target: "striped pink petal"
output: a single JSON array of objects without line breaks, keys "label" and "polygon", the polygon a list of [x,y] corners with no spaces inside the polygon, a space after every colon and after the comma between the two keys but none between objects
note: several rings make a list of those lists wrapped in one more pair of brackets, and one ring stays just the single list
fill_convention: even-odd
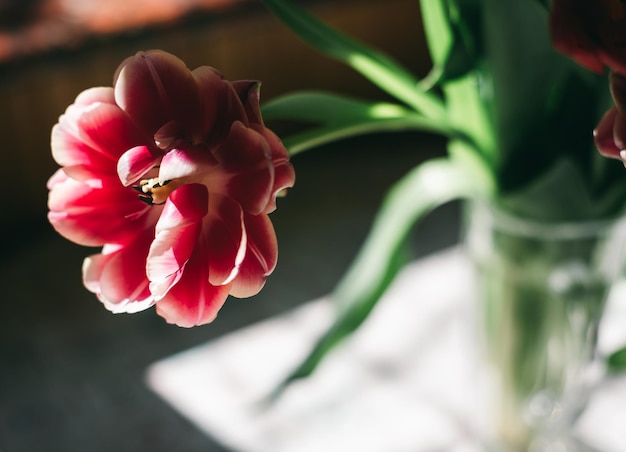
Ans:
[{"label": "striped pink petal", "polygon": [[231,289],[231,295],[241,298],[253,296],[261,290],[265,283],[266,277],[272,273],[276,265],[278,256],[277,249],[277,240],[273,226],[268,216],[264,214],[254,216],[245,213],[244,218],[247,237],[247,248],[245,257],[240,267]]},{"label": "striped pink petal", "polygon": [[263,121],[260,106],[260,91],[261,83],[258,81],[247,81],[233,81],[232,84],[240,99],[245,109],[248,120],[251,125],[256,125],[263,126]]},{"label": "striped pink petal", "polygon": [[50,210],[48,218],[55,230],[68,239],[85,246],[98,246],[108,243],[120,243],[129,240],[145,227],[149,207],[138,200],[136,194],[122,188],[115,179],[105,179],[94,181],[94,185],[55,175],[49,195],[48,206]]},{"label": "striped pink petal", "polygon": [[274,168],[271,157],[271,151],[268,144],[261,134],[250,128],[246,128],[241,122],[235,122],[232,126],[230,133],[219,148],[215,152],[215,156],[224,171],[229,177],[225,180],[211,186],[216,192],[225,194],[238,202],[246,212],[258,214],[264,211],[270,199],[274,182]]},{"label": "striped pink petal", "polygon": [[209,211],[207,215],[200,240],[204,243],[208,252],[205,258],[208,263],[208,281],[213,285],[217,286],[229,284],[236,276],[245,255],[246,247],[246,235],[243,223],[243,213],[239,205],[229,198],[218,195],[210,194],[209,199]]},{"label": "striped pink petal", "polygon": [[281,195],[288,188],[292,187],[295,182],[295,171],[289,160],[289,155],[280,139],[270,130],[264,127],[257,126],[253,126],[263,137],[269,145],[274,173],[274,179],[270,197],[263,213],[270,213],[277,209],[276,200],[277,196]]},{"label": "striped pink petal", "polygon": [[211,148],[218,146],[230,131],[231,125],[237,121],[242,122],[245,126],[249,125],[245,108],[231,82],[224,80],[218,83],[215,76],[215,70],[207,67],[202,67],[195,70],[193,74],[196,80],[205,119],[202,124],[201,133],[201,141]]},{"label": "striped pink petal", "polygon": [[159,175],[159,180],[161,183],[177,179],[184,179],[187,181],[200,181],[208,176],[217,167],[217,162],[209,150],[204,146],[192,146],[181,143],[180,147],[175,147],[165,154],[160,164]]},{"label": "striped pink petal", "polygon": [[149,135],[152,136],[165,124],[173,120],[179,127],[178,131],[183,135],[193,134],[198,126],[201,113],[196,85],[191,73],[182,61],[173,55],[159,50],[153,50],[145,52],[140,52],[124,61],[120,66],[114,80],[115,98],[116,102],[127,114],[133,118],[137,125]]},{"label": "striped pink petal", "polygon": [[227,298],[230,290],[230,284],[214,286],[208,280],[209,271],[207,257],[212,252],[205,243],[200,242],[199,246],[194,252],[180,279],[156,305],[157,313],[169,323],[175,324],[181,327],[191,327],[208,323],[214,320]]},{"label": "striped pink petal", "polygon": [[142,145],[131,148],[121,156],[117,162],[117,167],[116,169],[119,179],[124,186],[128,186],[134,183],[154,167],[158,165],[163,156],[163,152],[156,148],[147,147]]},{"label": "striped pink petal", "polygon": [[208,210],[208,194],[204,185],[193,184],[180,187],[171,194],[164,207],[155,230],[155,237],[150,247],[147,259],[147,274],[150,281],[152,293],[158,299],[164,296],[171,287],[179,278],[197,243],[202,225],[202,221]]},{"label": "striped pink petal", "polygon": [[93,87],[85,90],[80,93],[76,98],[73,105],[82,106],[89,106],[95,103],[107,103],[112,105],[116,105],[114,95],[114,89],[111,87]]},{"label": "striped pink petal", "polygon": [[104,103],[96,103],[88,106],[80,105],[71,106],[52,129],[51,140],[52,156],[58,164],[67,168],[68,173],[76,174],[76,178],[85,179],[108,173],[115,169],[117,160],[126,150],[146,140],[133,126],[126,114],[116,106]]},{"label": "striped pink petal", "polygon": [[147,230],[136,239],[122,247],[114,247],[110,252],[105,248],[102,253],[85,259],[83,266],[83,280],[86,287],[97,295],[106,308],[114,312],[136,312],[147,308],[154,304],[154,300],[149,290],[149,283],[145,271],[145,260],[151,240],[151,232]]}]

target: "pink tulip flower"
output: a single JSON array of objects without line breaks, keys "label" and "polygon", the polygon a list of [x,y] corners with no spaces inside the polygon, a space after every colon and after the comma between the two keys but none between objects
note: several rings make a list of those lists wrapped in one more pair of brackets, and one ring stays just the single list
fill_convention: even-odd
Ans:
[{"label": "pink tulip flower", "polygon": [[167,322],[186,327],[212,322],[228,296],[249,297],[260,291],[277,262],[277,243],[274,228],[268,216],[276,207],[276,196],[294,184],[295,176],[287,152],[278,137],[264,126],[259,106],[259,83],[254,81],[229,82],[215,69],[205,66],[190,71],[180,59],[166,52],[155,50],[136,54],[122,62],[115,75],[113,87],[92,88],[80,93],[52,129],[51,146],[54,159],[61,167],[49,180],[49,221],[61,235],[81,245],[102,247],[101,253],[86,258],[82,268],[84,285],[112,312],[137,312],[156,304],[156,310]]},{"label": "pink tulip flower", "polygon": [[612,96],[616,105],[606,112],[598,125],[594,131],[594,137],[596,145],[600,153],[607,157],[618,159],[626,162],[626,77],[613,72],[610,75],[610,80],[609,84]]},{"label": "pink tulip flower", "polygon": [[550,28],[553,44],[555,48],[568,55],[580,64],[595,72],[601,73],[605,67],[626,74],[626,5],[620,0],[553,0],[550,16]]},{"label": "pink tulip flower", "polygon": [[589,70],[600,73],[607,67],[611,70],[610,87],[615,106],[605,113],[594,131],[594,137],[597,148],[602,155],[626,161],[626,4],[621,0],[553,0],[550,16],[550,28],[553,46]]}]

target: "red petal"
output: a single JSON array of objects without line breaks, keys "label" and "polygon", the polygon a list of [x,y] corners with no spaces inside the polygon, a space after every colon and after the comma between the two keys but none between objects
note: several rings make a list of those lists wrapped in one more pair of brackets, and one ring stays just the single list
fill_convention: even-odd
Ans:
[{"label": "red petal", "polygon": [[[210,133],[216,129],[217,117],[231,116],[229,112],[230,108],[227,101],[229,94],[230,87],[228,82],[223,80],[222,74],[214,68],[207,66],[202,66],[192,71],[192,75],[195,81],[198,91],[199,99],[202,110],[202,122],[199,131],[199,135],[193,137],[193,143],[203,142],[207,142],[206,138]],[[235,111],[243,111],[237,109],[237,105],[235,105]]]},{"label": "red petal", "polygon": [[274,182],[274,169],[269,146],[262,135],[252,129],[246,127],[240,122],[235,122],[232,126],[230,133],[223,143],[215,152],[215,157],[229,177],[226,181],[217,179],[211,185],[211,189],[218,193],[222,193],[238,201],[244,210],[252,214],[257,214],[264,211],[270,199]]},{"label": "red petal", "polygon": [[264,127],[255,127],[255,130],[262,134],[269,146],[271,151],[272,164],[274,165],[274,181],[271,192],[271,197],[263,213],[270,213],[276,210],[276,197],[286,189],[293,186],[295,182],[295,172],[293,167],[289,161],[289,155],[281,141],[272,131]]},{"label": "red petal", "polygon": [[119,67],[115,77],[115,99],[118,105],[131,116],[146,133],[152,136],[165,124],[174,120],[178,125],[180,134],[184,136],[194,134],[194,125],[198,123],[201,113],[196,86],[190,71],[180,59],[166,52],[156,50],[145,52],[140,52],[124,61]]},{"label": "red petal", "polygon": [[601,56],[603,61],[611,70],[626,74],[626,6],[623,2],[619,2],[615,0],[595,0],[592,4],[594,9],[597,13],[597,18],[596,25],[594,29],[595,37],[599,41],[602,51]]},{"label": "red petal", "polygon": [[595,143],[600,153],[601,154],[607,157],[619,159],[619,154],[621,150],[615,145],[613,128],[618,112],[616,108],[612,108],[606,112],[593,132]]},{"label": "red petal", "polygon": [[194,252],[183,273],[181,278],[156,305],[157,313],[170,323],[183,327],[190,327],[205,324],[214,320],[219,310],[223,305],[228,296],[230,285],[213,286],[208,281],[208,269],[206,263],[206,255],[210,251],[202,244]]},{"label": "red petal", "polygon": [[615,118],[613,126],[613,137],[615,146],[621,150],[626,150],[626,119],[619,111]]},{"label": "red petal", "polygon": [[234,281],[231,290],[231,295],[241,298],[253,296],[259,292],[265,283],[266,278],[274,269],[276,265],[278,255],[278,251],[276,235],[272,224],[268,216],[264,214],[255,216],[249,215],[244,216],[247,238],[247,249],[245,258]]},{"label": "red petal", "polygon": [[272,191],[272,195],[268,203],[264,213],[268,214],[276,210],[277,206],[276,199],[277,197],[285,194],[285,189],[293,186],[295,179],[295,172],[293,166],[288,162],[276,167],[275,168],[275,182]]},{"label": "red petal", "polygon": [[157,166],[163,155],[161,151],[156,149],[152,149],[146,146],[138,146],[130,149],[121,156],[117,163],[117,173],[120,180],[124,186],[129,186],[145,175],[148,171]]},{"label": "red petal", "polygon": [[137,234],[138,230],[144,229],[149,221],[147,214],[150,208],[138,200],[136,194],[108,181],[98,181],[101,185],[91,185],[55,175],[49,184],[52,188],[49,194],[48,204],[50,211],[48,215],[49,220],[55,229],[63,236],[76,243],[86,246],[98,246],[107,243],[125,242]]},{"label": "red petal", "polygon": [[125,113],[116,106],[103,103],[95,103],[88,106],[70,106],[52,130],[51,143],[53,157],[57,163],[62,166],[83,168],[82,172],[87,174],[92,173],[112,174],[115,170],[116,162],[120,155],[131,147],[145,141],[134,127]]},{"label": "red petal", "polygon": [[200,181],[208,175],[208,173],[214,170],[217,164],[213,156],[207,148],[202,146],[188,146],[184,148],[175,148],[166,153],[161,162],[159,172],[159,179],[161,183],[176,179],[184,179],[187,181]]},{"label": "red petal", "polygon": [[73,105],[82,106],[88,106],[98,102],[107,103],[113,105],[115,105],[114,91],[112,87],[93,87],[85,90],[80,93],[76,98]]},{"label": "red petal", "polygon": [[261,83],[258,81],[234,81],[232,84],[240,99],[244,106],[249,123],[263,126],[263,121],[260,106],[260,89]]},{"label": "red petal", "polygon": [[212,68],[198,68],[194,74],[197,79],[198,87],[202,102],[205,119],[202,125],[202,136],[196,141],[201,141],[212,148],[220,144],[223,139],[230,133],[231,127],[234,122],[239,121],[248,126],[248,120],[246,111],[238,95],[233,86],[229,81],[223,80],[218,84],[213,76],[208,76],[211,72]]},{"label": "red petal", "polygon": [[236,275],[245,255],[246,245],[246,236],[243,223],[243,213],[240,206],[235,202],[228,198],[217,195],[211,194],[209,200],[209,212],[206,218],[201,239],[206,244],[208,265],[209,270],[208,279],[211,284],[216,286],[229,284]]},{"label": "red petal", "polygon": [[208,209],[208,194],[205,186],[195,184],[180,187],[171,194],[165,205],[159,221],[157,222],[155,238],[150,248],[147,261],[147,273],[151,283],[151,292],[158,298],[163,296],[178,279],[171,277],[181,271],[189,259],[197,243],[202,224],[202,220]]},{"label": "red petal", "polygon": [[591,34],[594,29],[596,16],[594,12],[592,2],[565,0],[553,0],[549,23],[552,41],[555,48],[569,56],[583,66],[594,72],[601,73],[605,65],[600,61],[598,48],[591,38]]},{"label": "red petal", "polygon": [[172,274],[163,277],[158,280],[150,281],[149,289],[155,300],[158,301],[164,297],[175,284],[177,284],[183,275],[186,264],[184,264],[180,269],[176,271]]},{"label": "red petal", "polygon": [[208,193],[205,186],[198,184],[188,184],[180,187],[171,193],[161,214],[156,227],[156,233],[166,230],[189,225],[201,221],[208,211]]},{"label": "red petal", "polygon": [[46,186],[48,190],[51,190],[58,184],[65,182],[68,178],[67,174],[65,173],[63,169],[59,168],[48,180]]},{"label": "red petal", "polygon": [[84,259],[82,269],[84,286],[91,292],[95,294],[100,294],[100,280],[102,273],[104,267],[110,258],[111,254],[105,254],[101,253],[90,256]]},{"label": "red petal", "polygon": [[107,309],[116,312],[135,312],[145,309],[154,304],[154,300],[148,288],[149,283],[145,273],[145,260],[152,237],[150,231],[146,231],[135,240],[124,247],[120,247],[109,253],[88,257],[83,264],[83,280],[86,287],[91,291],[96,293]]}]

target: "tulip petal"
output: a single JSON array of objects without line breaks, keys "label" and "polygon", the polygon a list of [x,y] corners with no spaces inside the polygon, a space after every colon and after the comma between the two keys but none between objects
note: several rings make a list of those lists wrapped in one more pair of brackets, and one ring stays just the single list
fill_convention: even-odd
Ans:
[{"label": "tulip petal", "polygon": [[95,103],[105,103],[115,105],[114,90],[112,87],[93,87],[85,90],[80,93],[76,98],[73,105],[80,106],[89,106]]},{"label": "tulip petal", "polygon": [[271,197],[274,180],[274,168],[269,147],[262,135],[252,129],[246,127],[240,122],[235,122],[232,126],[230,133],[223,143],[215,152],[215,156],[229,178],[211,186],[216,192],[225,194],[239,202],[244,210],[252,214],[258,214],[264,211]]},{"label": "tulip petal", "polygon": [[233,81],[232,84],[234,89],[237,93],[245,109],[246,115],[251,126],[253,125],[258,125],[263,126],[263,121],[260,106],[260,91],[261,83],[258,81]]},{"label": "tulip petal", "polygon": [[208,193],[205,186],[198,184],[189,184],[182,186],[171,193],[156,226],[156,232],[157,234],[166,230],[189,225],[199,222],[207,214],[208,208]]},{"label": "tulip petal", "polygon": [[63,166],[75,168],[75,174],[84,174],[82,180],[93,174],[109,173],[115,168],[117,159],[128,149],[142,142],[142,136],[135,130],[126,114],[116,106],[103,103],[98,103],[88,106],[71,106],[52,129],[51,140],[52,155],[56,162]]},{"label": "tulip petal", "polygon": [[152,294],[159,299],[177,282],[196,245],[202,226],[202,220],[208,209],[208,193],[203,185],[193,184],[180,187],[171,194],[165,205],[155,229],[156,233],[148,254],[147,263],[147,274],[150,281]]},{"label": "tulip petal", "polygon": [[117,106],[104,103],[99,104],[93,104],[92,108],[87,107],[77,119],[77,123],[78,127],[81,132],[81,138],[84,142],[92,144],[92,148],[96,151],[101,152],[116,161],[124,152],[130,148],[140,144],[144,144],[149,140],[148,136],[142,134],[134,125],[129,117]]},{"label": "tulip petal", "polygon": [[217,164],[214,157],[206,147],[202,146],[187,146],[171,149],[163,158],[160,165],[159,174],[159,179],[160,183],[177,179],[184,179],[189,182],[194,181],[200,181],[208,176],[213,171]]},{"label": "tulip petal", "polygon": [[[207,135],[216,130],[215,124],[218,117],[229,116],[228,110],[230,109],[224,101],[228,98],[230,88],[228,82],[224,80],[222,74],[214,68],[207,66],[202,66],[195,69],[191,72],[197,87],[199,99],[202,111],[202,122],[200,127],[198,136],[193,136],[193,143],[204,142]],[[235,111],[238,111],[241,116],[244,110],[235,104]]]},{"label": "tulip petal", "polygon": [[211,285],[208,280],[208,270],[206,258],[210,251],[206,246],[201,243],[199,247],[195,250],[180,279],[156,305],[157,314],[161,316],[169,323],[175,324],[181,327],[191,327],[208,323],[214,320],[227,298],[230,290],[230,283],[218,286]]},{"label": "tulip petal", "polygon": [[619,153],[620,155],[621,148],[616,145],[614,131],[614,126],[619,114],[618,110],[614,107],[606,112],[597,126],[594,131],[594,140],[600,154],[610,158],[620,159]]},{"label": "tulip petal", "polygon": [[593,72],[600,73],[604,70],[604,65],[600,60],[597,44],[590,38],[594,26],[593,22],[595,17],[591,2],[584,2],[568,0],[553,0],[549,24],[552,42],[556,49],[569,56],[575,61]]},{"label": "tulip petal", "polygon": [[154,298],[157,302],[163,298],[169,291],[173,286],[177,284],[183,275],[187,264],[183,264],[183,265],[180,269],[169,275],[163,277],[158,280],[150,281],[149,288],[150,292]]},{"label": "tulip petal", "polygon": [[193,125],[197,123],[201,113],[196,86],[190,71],[180,59],[163,51],[154,50],[146,52],[140,52],[124,61],[119,67],[115,77],[115,99],[118,105],[130,116],[136,121],[137,125],[149,135],[152,136],[165,124],[173,120],[179,127],[178,131],[181,137],[195,133]]},{"label": "tulip petal", "polygon": [[105,180],[97,182],[105,184],[94,186],[68,178],[62,179],[55,174],[52,188],[49,194],[48,204],[50,211],[47,217],[55,230],[68,239],[84,246],[99,246],[105,243],[119,243],[124,242],[135,236],[137,232],[143,229],[148,221],[147,214],[150,208],[138,200],[136,195],[132,191],[123,189]]},{"label": "tulip petal", "polygon": [[58,168],[55,172],[48,180],[46,184],[46,186],[48,190],[52,190],[57,184],[61,184],[69,179],[63,168]]},{"label": "tulip petal", "polygon": [[270,130],[264,127],[252,126],[261,134],[268,144],[270,148],[272,162],[274,169],[274,182],[271,191],[271,196],[263,213],[270,213],[276,210],[276,197],[285,191],[284,190],[293,186],[295,182],[295,171],[289,160],[289,155],[281,140]]},{"label": "tulip petal", "polygon": [[163,155],[159,150],[153,149],[146,146],[137,146],[130,149],[121,156],[117,163],[117,173],[120,180],[124,186],[128,186],[134,183],[145,175],[149,171],[153,168],[158,165]]},{"label": "tulip petal", "polygon": [[224,80],[217,81],[214,68],[200,67],[193,72],[197,85],[204,114],[204,120],[202,124],[200,137],[195,137],[195,142],[201,141],[211,148],[217,146],[228,134],[233,123],[239,121],[248,126],[248,120],[245,108],[231,82]]},{"label": "tulip petal", "polygon": [[215,286],[229,284],[235,277],[245,255],[247,240],[243,223],[243,213],[239,204],[228,198],[219,195],[209,194],[209,211],[207,215],[201,236],[200,241],[205,243],[208,252],[205,258],[208,262],[208,281]]},{"label": "tulip petal", "polygon": [[254,216],[247,214],[244,216],[247,238],[247,249],[245,258],[239,269],[237,276],[234,280],[231,290],[231,295],[240,298],[250,297],[256,294],[261,290],[265,283],[266,277],[272,273],[277,263],[278,252],[276,235],[272,224],[268,216],[264,214]]},{"label": "tulip petal", "polygon": [[107,309],[113,312],[137,312],[145,309],[154,304],[154,299],[149,290],[149,282],[145,273],[145,260],[152,237],[151,231],[147,230],[135,240],[106,254],[104,253],[87,258],[83,265],[83,280],[86,287],[97,295]]},{"label": "tulip petal", "polygon": [[615,118],[613,129],[613,137],[615,146],[621,150],[626,150],[626,118],[622,114],[618,112]]},{"label": "tulip petal", "polygon": [[553,44],[555,48],[568,55],[575,61],[592,71],[600,74],[606,65],[613,70],[626,73],[626,49],[624,45],[626,41],[626,6],[615,0],[553,0],[550,15],[550,28]]},{"label": "tulip petal", "polygon": [[[122,248],[120,245],[115,245],[107,244],[102,249],[101,253],[92,255],[84,259],[82,267],[83,285],[91,292],[98,295],[101,292],[100,287],[100,281],[104,267],[112,256]],[[116,305],[108,305],[110,310],[114,310]]]}]

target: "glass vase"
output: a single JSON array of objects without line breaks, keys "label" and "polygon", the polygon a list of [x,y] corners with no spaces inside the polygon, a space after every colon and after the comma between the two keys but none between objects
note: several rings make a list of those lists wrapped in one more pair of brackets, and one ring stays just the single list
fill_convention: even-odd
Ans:
[{"label": "glass vase", "polygon": [[475,203],[468,207],[465,242],[476,272],[480,321],[480,336],[488,371],[485,386],[490,397],[489,436],[487,450],[512,452],[523,451],[591,451],[576,439],[572,427],[584,409],[589,395],[591,379],[598,377],[597,371],[602,368],[596,355],[596,342],[598,327],[610,288],[622,272],[624,257],[624,238],[626,227],[623,220],[595,221],[576,223],[540,223],[518,218],[487,204]]}]

